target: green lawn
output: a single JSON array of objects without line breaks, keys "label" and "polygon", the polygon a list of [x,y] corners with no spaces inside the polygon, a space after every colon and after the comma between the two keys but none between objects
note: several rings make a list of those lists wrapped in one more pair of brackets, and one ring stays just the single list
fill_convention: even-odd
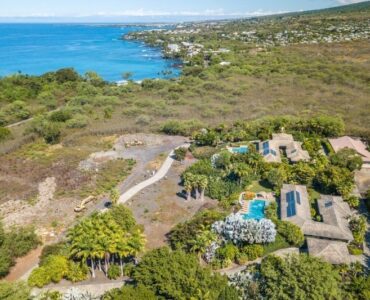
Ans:
[{"label": "green lawn", "polygon": [[252,192],[257,193],[262,191],[267,192],[271,192],[273,191],[271,187],[267,182],[263,181],[253,181],[250,186],[248,186],[247,190]]}]

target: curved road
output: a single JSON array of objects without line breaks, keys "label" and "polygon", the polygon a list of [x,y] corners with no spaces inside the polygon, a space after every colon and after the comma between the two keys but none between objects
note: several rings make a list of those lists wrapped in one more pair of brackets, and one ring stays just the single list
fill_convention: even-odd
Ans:
[{"label": "curved road", "polygon": [[[166,176],[174,161],[174,150],[181,147],[189,147],[189,143],[186,143],[172,150],[160,168],[155,175],[148,179],[139,183],[131,188],[120,196],[118,203],[125,203],[135,195],[147,187],[157,182]],[[31,267],[24,273],[18,278],[22,280],[27,280],[32,270],[38,266],[38,258]],[[107,208],[103,207],[97,209],[103,212],[108,210]]]},{"label": "curved road", "polygon": [[[138,193],[147,187],[157,182],[166,176],[167,173],[171,167],[174,161],[174,150],[172,150],[164,162],[159,170],[150,178],[138,184],[131,188],[120,196],[118,203],[122,204],[126,202]],[[189,147],[189,144],[185,144],[177,148],[184,147]]]}]

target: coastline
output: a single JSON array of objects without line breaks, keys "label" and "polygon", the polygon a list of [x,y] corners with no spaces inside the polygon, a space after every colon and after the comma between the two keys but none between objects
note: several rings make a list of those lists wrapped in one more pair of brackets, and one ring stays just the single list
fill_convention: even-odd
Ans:
[{"label": "coastline", "polygon": [[[130,27],[131,24],[30,24],[11,23],[13,24],[0,24],[0,76],[7,77],[16,74],[26,74],[32,76],[38,76],[64,68],[72,67],[81,75],[93,70],[106,81],[114,83],[121,80],[121,74],[125,72],[133,74],[133,81],[140,81],[144,79],[169,78],[179,76],[179,68],[173,67],[179,62],[165,60],[160,48],[153,47],[147,43],[138,43],[134,41],[123,40],[122,36],[131,32],[144,31],[150,28],[168,28],[169,24],[135,24]],[[18,40],[22,40],[22,47],[18,47]],[[38,35],[38,40],[34,40],[31,35]],[[171,75],[166,72],[172,70]],[[9,43],[8,36],[12,37]]]}]

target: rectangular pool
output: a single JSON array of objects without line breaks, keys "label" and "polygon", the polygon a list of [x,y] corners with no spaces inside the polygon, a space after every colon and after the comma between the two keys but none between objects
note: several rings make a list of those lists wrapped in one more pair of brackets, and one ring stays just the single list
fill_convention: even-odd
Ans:
[{"label": "rectangular pool", "polygon": [[264,218],[265,218],[265,212],[266,202],[267,201],[263,200],[256,199],[249,202],[249,209],[248,213],[244,214],[243,213],[243,218],[246,219],[251,219],[260,220]]},{"label": "rectangular pool", "polygon": [[244,154],[248,153],[248,147],[246,146],[241,146],[239,147],[235,147],[231,148],[232,153],[237,154]]}]

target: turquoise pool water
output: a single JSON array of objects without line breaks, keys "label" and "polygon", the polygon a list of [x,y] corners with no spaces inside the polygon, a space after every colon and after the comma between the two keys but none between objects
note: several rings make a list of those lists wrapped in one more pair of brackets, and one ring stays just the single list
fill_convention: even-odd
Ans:
[{"label": "turquoise pool water", "polygon": [[266,201],[257,199],[249,202],[249,211],[248,213],[243,215],[243,218],[246,219],[252,219],[259,220],[265,218],[265,213]]},{"label": "turquoise pool water", "polygon": [[242,147],[235,147],[231,149],[233,153],[238,154],[244,154],[248,153],[248,147],[244,146],[240,146]]}]

